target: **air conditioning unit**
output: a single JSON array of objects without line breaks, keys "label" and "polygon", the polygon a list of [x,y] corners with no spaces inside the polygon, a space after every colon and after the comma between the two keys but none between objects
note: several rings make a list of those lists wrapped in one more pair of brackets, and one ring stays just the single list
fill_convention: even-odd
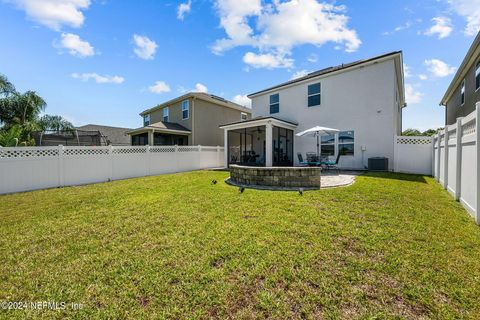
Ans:
[{"label": "air conditioning unit", "polygon": [[388,171],[388,158],[384,157],[370,157],[372,158],[368,158],[368,170],[373,171]]}]

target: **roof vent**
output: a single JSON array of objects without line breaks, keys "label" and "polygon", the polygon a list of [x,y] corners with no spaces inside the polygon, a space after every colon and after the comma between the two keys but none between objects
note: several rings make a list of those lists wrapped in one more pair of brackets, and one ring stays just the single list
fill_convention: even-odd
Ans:
[{"label": "roof vent", "polygon": [[220,101],[227,102],[227,100],[221,97],[211,94],[210,97],[212,97],[212,98]]}]

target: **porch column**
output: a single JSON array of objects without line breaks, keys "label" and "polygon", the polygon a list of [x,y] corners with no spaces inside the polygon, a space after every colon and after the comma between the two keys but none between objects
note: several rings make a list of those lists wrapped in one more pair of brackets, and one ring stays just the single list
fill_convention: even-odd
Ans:
[{"label": "porch column", "polygon": [[229,163],[228,154],[228,147],[229,149],[228,140],[228,130],[226,129],[224,129],[224,164],[225,168],[228,168],[228,161]]},{"label": "porch column", "polygon": [[151,130],[149,131],[148,132],[148,145],[153,146],[154,144],[154,132],[155,131]]},{"label": "porch column", "polygon": [[265,147],[266,153],[265,157],[266,161],[266,166],[270,168],[273,164],[273,147],[272,149],[273,143],[273,125],[269,121],[266,125],[266,129],[265,142],[266,146]]}]

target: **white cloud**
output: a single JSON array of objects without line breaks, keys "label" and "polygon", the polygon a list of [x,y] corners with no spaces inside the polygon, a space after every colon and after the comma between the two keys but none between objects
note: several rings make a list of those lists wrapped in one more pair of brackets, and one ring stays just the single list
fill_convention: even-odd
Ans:
[{"label": "white cloud", "polygon": [[401,25],[398,26],[391,31],[389,31],[383,32],[383,35],[391,35],[398,32],[405,30],[410,28],[413,24],[411,21],[407,21],[405,24]]},{"label": "white cloud", "polygon": [[170,86],[163,81],[156,81],[155,84],[149,87],[148,88],[148,89],[150,92],[158,94],[170,92],[171,91]]},{"label": "white cloud", "polygon": [[438,38],[441,39],[445,38],[449,36],[453,30],[453,25],[452,27],[451,19],[447,17],[435,17],[432,19],[433,25],[423,34],[430,36],[438,35]]},{"label": "white cloud", "polygon": [[435,76],[438,77],[445,77],[452,74],[456,71],[456,68],[450,66],[446,63],[438,59],[428,59],[430,60],[425,60],[425,64],[430,72]]},{"label": "white cloud", "polygon": [[305,70],[300,70],[298,71],[297,71],[292,75],[291,80],[297,79],[302,77],[308,75],[309,71]]},{"label": "white cloud", "polygon": [[480,29],[480,0],[447,0],[453,10],[459,15],[465,18],[467,22],[464,32],[468,35],[472,36],[477,34]]},{"label": "white cloud", "polygon": [[246,107],[251,108],[252,104],[252,103],[251,99],[246,96],[248,95],[237,95],[232,98],[232,101],[238,104]]},{"label": "white cloud", "polygon": [[198,82],[195,86],[194,92],[199,92],[206,93],[208,92],[208,88],[203,84],[199,83]]},{"label": "white cloud", "polygon": [[[301,0],[277,1],[262,4],[261,0],[216,0],[215,4],[220,18],[220,24],[225,31],[227,37],[216,41],[212,49],[213,53],[220,54],[234,47],[241,46],[249,46],[259,49],[260,54],[250,53],[247,58],[259,57],[272,60],[272,56],[282,57],[289,56],[293,47],[305,44],[312,44],[318,46],[331,42],[342,44],[347,52],[357,51],[361,43],[355,30],[351,29],[347,26],[349,18],[344,14],[346,7],[324,3],[320,3],[316,0]],[[255,65],[269,67],[285,67],[285,63],[263,63]],[[289,59],[288,65],[293,65],[293,60]]]},{"label": "white cloud", "polygon": [[179,20],[183,20],[185,15],[191,11],[191,0],[188,1],[188,2],[180,4],[177,9],[177,17]]},{"label": "white cloud", "polygon": [[102,84],[109,83],[120,84],[124,82],[125,80],[124,78],[120,76],[100,75],[96,73],[83,73],[81,74],[77,73],[73,73],[71,76],[76,79],[78,79],[84,81],[88,81],[92,79],[97,83]]},{"label": "white cloud", "polygon": [[256,54],[252,52],[247,52],[243,58],[243,62],[254,68],[265,68],[269,69],[278,68],[291,68],[293,65],[293,59],[285,56],[285,54],[276,53]]},{"label": "white cloud", "polygon": [[410,78],[412,76],[411,71],[409,66],[407,66],[404,62],[403,66],[404,70],[404,77],[406,78]]},{"label": "white cloud", "polygon": [[151,60],[153,59],[157,49],[158,45],[152,40],[145,36],[134,34],[133,39],[135,45],[134,52],[139,58],[147,60]]},{"label": "white cloud", "polygon": [[94,47],[90,45],[90,43],[81,39],[78,35],[70,33],[61,33],[61,39],[60,43],[57,47],[68,49],[68,51],[71,55],[81,57],[86,57],[93,56],[95,53]]},{"label": "white cloud", "polygon": [[428,76],[424,74],[420,74],[419,76],[420,80],[422,80],[423,81],[428,79]]},{"label": "white cloud", "polygon": [[77,28],[83,25],[85,18],[82,11],[87,9],[90,5],[90,0],[12,0],[12,2],[17,4],[20,9],[24,10],[29,18],[57,31],[64,25]]},{"label": "white cloud", "polygon": [[307,61],[311,63],[316,63],[318,60],[318,56],[316,54],[312,54],[308,56]]},{"label": "white cloud", "polygon": [[417,104],[421,102],[423,97],[423,93],[420,92],[415,90],[413,86],[410,84],[406,84],[405,87],[405,99],[408,105],[409,104]]}]

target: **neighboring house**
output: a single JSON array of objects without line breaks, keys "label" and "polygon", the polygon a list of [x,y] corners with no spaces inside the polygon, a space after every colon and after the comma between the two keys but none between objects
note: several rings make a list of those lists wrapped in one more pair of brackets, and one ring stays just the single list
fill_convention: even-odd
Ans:
[{"label": "neighboring house", "polygon": [[102,145],[108,145],[121,146],[130,145],[130,138],[127,133],[132,128],[125,128],[108,126],[92,124],[89,124],[75,128],[82,131],[92,131],[92,132],[96,131],[100,132],[102,137],[101,142]]},{"label": "neighboring house", "polygon": [[479,32],[463,61],[450,84],[444,96],[439,104],[445,106],[445,124],[448,125],[455,123],[457,118],[466,116],[474,111],[476,103],[480,101],[480,32]]},{"label": "neighboring house", "polygon": [[143,127],[129,131],[132,145],[190,145],[223,146],[224,142],[223,137],[223,132],[218,125],[228,122],[249,120],[251,117],[251,109],[247,108],[214,95],[203,93],[192,92],[181,96],[140,113],[143,118]]},{"label": "neighboring house", "polygon": [[401,134],[402,120],[402,108],[406,106],[404,92],[403,55],[398,51],[368,59],[324,69],[270,88],[251,94],[253,118],[245,122],[222,125],[224,131],[224,139],[227,143],[226,154],[226,164],[242,164],[264,166],[288,166],[300,164],[296,153],[301,153],[305,160],[307,151],[316,153],[316,138],[296,137],[295,134],[315,126],[323,126],[340,130],[339,134],[321,137],[321,156],[335,159],[340,152],[340,167],[352,169],[365,169],[369,157],[385,157],[389,159],[389,169],[392,170],[395,156],[394,137]]}]

